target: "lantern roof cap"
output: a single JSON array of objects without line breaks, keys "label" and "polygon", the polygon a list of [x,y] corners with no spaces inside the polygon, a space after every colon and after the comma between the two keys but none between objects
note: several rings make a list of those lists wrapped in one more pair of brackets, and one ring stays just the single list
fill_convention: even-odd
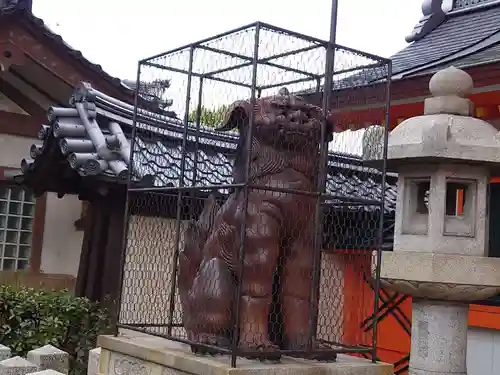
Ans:
[{"label": "lantern roof cap", "polygon": [[450,96],[457,96],[461,98],[465,98],[472,94],[473,85],[473,81],[470,75],[464,71],[453,66],[439,71],[432,76],[429,85],[429,89],[433,97]]},{"label": "lantern roof cap", "polygon": [[432,97],[425,99],[424,115],[411,118],[402,122],[389,134],[387,163],[390,170],[396,171],[409,164],[450,163],[477,163],[494,167],[500,167],[500,133],[489,122],[473,117],[473,103],[466,97],[472,93],[473,81],[469,74],[452,66],[434,74],[429,83],[429,87]]}]

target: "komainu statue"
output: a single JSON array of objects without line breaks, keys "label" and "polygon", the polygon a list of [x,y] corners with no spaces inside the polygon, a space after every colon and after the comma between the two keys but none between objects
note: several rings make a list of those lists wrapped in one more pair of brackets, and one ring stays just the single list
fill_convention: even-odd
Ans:
[{"label": "komainu statue", "polygon": [[[311,306],[310,302],[316,200],[315,195],[319,161],[319,145],[321,141],[321,127],[326,117],[318,107],[307,103],[300,97],[291,95],[283,88],[278,95],[256,100],[253,108],[249,101],[238,101],[230,107],[220,131],[239,130],[240,138],[233,170],[234,183],[244,182],[248,157],[250,161],[248,181],[250,185],[247,203],[244,246],[244,261],[240,267],[239,257],[241,229],[245,218],[245,189],[237,189],[222,205],[212,196],[206,200],[204,209],[197,222],[192,222],[185,236],[185,245],[179,260],[179,291],[183,314],[183,321],[189,340],[221,347],[229,345],[233,335],[237,335],[241,351],[262,353],[259,357],[273,358],[277,349],[305,350],[308,343],[308,323],[310,309],[316,309],[317,305]],[[240,313],[238,331],[234,333],[236,285],[241,281],[241,292],[238,303]],[[250,154],[246,140],[250,115],[253,110],[254,116]],[[276,322],[276,305],[279,305],[281,321]],[[278,336],[274,331],[278,325],[281,332]],[[327,132],[330,136],[331,124],[327,123]],[[320,348],[319,344],[313,341],[314,348]]]}]

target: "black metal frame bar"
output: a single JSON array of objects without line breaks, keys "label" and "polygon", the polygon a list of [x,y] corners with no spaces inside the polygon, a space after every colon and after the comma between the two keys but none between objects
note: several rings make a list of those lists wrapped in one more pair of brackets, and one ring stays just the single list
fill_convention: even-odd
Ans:
[{"label": "black metal frame bar", "polygon": [[[127,180],[127,198],[125,202],[124,221],[122,239],[121,237],[122,245],[121,243],[123,249],[120,255],[119,264],[120,264],[118,286],[119,284],[119,289],[117,292],[117,299],[115,309],[116,319],[115,336],[117,336],[119,332],[119,325],[121,312],[123,288],[125,263],[128,237],[130,209],[129,192],[133,184],[132,173],[129,173]],[[139,90],[136,90],[134,94],[134,106],[132,122],[132,131],[130,151],[130,165],[133,166],[134,146],[136,137],[139,96],[140,95]],[[136,78],[136,87],[139,87],[141,72],[141,64],[139,63],[137,67]],[[133,170],[133,167],[129,169]]]},{"label": "black metal frame bar", "polygon": [[[162,65],[153,61],[171,55],[185,51],[187,51],[191,48],[197,48],[240,59],[247,62],[205,73],[191,72],[192,75],[202,78],[206,78],[223,83],[232,84],[251,89],[251,84],[247,84],[217,77],[215,75],[247,67],[252,65],[253,57],[240,54],[218,48],[208,46],[207,43],[213,42],[236,33],[250,30],[260,28],[301,39],[312,44],[311,46],[304,47],[267,57],[258,59],[256,64],[261,64],[304,75],[306,77],[274,85],[265,85],[257,88],[263,90],[289,85],[306,82],[323,77],[324,75],[313,73],[274,63],[271,61],[280,58],[301,53],[317,48],[325,47],[331,44],[331,42],[265,23],[259,22],[255,22],[244,26],[239,27],[227,32],[219,34],[212,38],[208,38],[159,54],[141,60],[140,64],[184,74],[188,74],[187,71],[169,66]],[[373,60],[379,62],[372,65],[387,65],[392,60],[338,44],[334,41],[333,48],[340,51],[345,51],[367,59]],[[351,68],[335,72],[335,75],[352,72],[367,67],[361,66],[357,68]]]},{"label": "black metal frame bar", "polygon": [[309,304],[315,308],[309,308],[308,334],[307,351],[313,351],[313,341],[317,335],[317,330],[318,312],[316,308],[319,303],[319,294],[321,271],[321,253],[323,230],[323,205],[322,194],[324,194],[326,189],[326,182],[328,159],[327,127],[330,99],[332,90],[335,55],[336,26],[337,18],[337,1],[332,1],[332,23],[330,31],[330,39],[326,48],[325,75],[324,89],[322,105],[322,109],[325,117],[321,127],[321,136],[319,169],[317,181],[316,192],[320,194],[316,200],[314,223],[315,233],[313,247],[313,264],[312,287]]},{"label": "black metal frame bar", "polygon": [[[165,67],[159,64],[147,62],[146,61],[143,65],[161,69],[164,70],[170,71],[182,74],[194,76],[200,78],[207,78],[207,76],[208,75],[199,73],[193,72],[189,73],[189,72],[184,70],[172,67]],[[234,81],[216,77],[210,77],[211,80],[218,81],[222,83],[226,83],[228,84],[235,85],[248,88],[251,89],[251,85],[246,84]]]},{"label": "black metal frame bar", "polygon": [[[183,199],[181,190],[179,191],[177,197],[177,203],[175,229],[175,245],[174,254],[172,262],[172,274],[170,293],[169,297],[168,334],[171,337],[172,331],[173,315],[176,301],[175,294],[177,287],[177,276],[178,266],[177,266],[180,249],[180,231],[182,203]],[[190,47],[190,52],[187,83],[185,104],[184,129],[182,144],[182,155],[180,168],[179,187],[184,187],[184,180],[186,160],[186,150],[188,131],[189,113],[189,109],[191,97],[192,74],[194,58],[194,47]]]},{"label": "black metal frame bar", "polygon": [[[320,145],[320,161],[316,191],[308,192],[292,189],[257,186],[249,180],[250,168],[250,157],[245,159],[245,177],[243,183],[209,186],[196,186],[197,168],[193,173],[193,183],[185,184],[187,146],[191,135],[189,120],[193,76],[198,78],[200,83],[197,95],[195,146],[195,167],[198,162],[198,146],[200,134],[203,89],[205,80],[213,80],[249,89],[252,105],[259,98],[263,90],[281,86],[310,81],[315,82],[316,92],[321,92],[321,80],[325,79],[323,90],[322,108],[325,114],[329,112],[330,99],[333,92],[333,81],[335,75],[381,66],[388,66],[386,125],[384,140],[386,146],[389,123],[390,69],[389,60],[336,44],[337,0],[332,1],[332,23],[328,42],[264,23],[256,22],[174,50],[139,61],[137,76],[137,87],[139,87],[141,67],[145,66],[179,73],[187,76],[186,92],[182,139],[182,156],[178,186],[156,187],[133,187],[130,180],[127,185],[129,193],[146,192],[169,192],[177,196],[175,232],[175,245],[172,262],[168,322],[156,324],[146,323],[120,324],[116,326],[163,337],[191,345],[216,350],[231,356],[231,366],[236,366],[238,356],[254,355],[260,357],[262,352],[254,353],[242,352],[239,348],[239,338],[237,332],[233,335],[230,349],[196,343],[172,335],[172,328],[183,327],[182,323],[174,322],[180,238],[181,209],[185,197],[195,191],[205,192],[214,190],[231,189],[242,190],[244,198],[244,212],[248,210],[248,195],[250,189],[266,190],[299,195],[308,195],[316,199],[314,221],[315,225],[312,284],[309,304],[315,308],[310,309],[308,324],[308,338],[306,350],[299,351],[281,350],[279,354],[290,355],[306,355],[322,353],[372,353],[372,358],[376,358],[376,330],[380,297],[379,288],[381,247],[383,243],[383,227],[386,167],[385,169],[386,147],[384,147],[384,164],[381,172],[382,190],[379,200],[367,199],[362,197],[350,198],[326,193],[326,182],[330,157],[326,141]],[[317,334],[319,289],[321,274],[321,255],[324,207],[328,205],[349,206],[376,206],[381,212],[378,230],[377,266],[374,286],[375,300],[372,324],[374,330],[372,346],[354,346],[348,347],[338,343],[328,343],[336,348],[322,349],[314,347]],[[263,58],[259,58],[259,45],[261,34],[263,29],[285,34],[311,42],[309,46]],[[326,48],[325,74],[316,74],[273,63],[272,60],[308,51],[317,48]],[[194,66],[194,55],[197,48],[241,59],[246,62],[234,66],[203,73],[196,72]],[[211,42],[253,28],[254,33],[253,52],[252,57],[218,49],[207,45]],[[274,67],[305,76],[289,82],[283,82],[258,87],[257,74],[260,64]],[[371,64],[341,71],[334,71],[336,51],[342,50],[377,61]],[[176,53],[189,51],[188,69],[168,67],[158,63],[154,60]],[[215,75],[240,68],[252,66],[251,84],[224,79]],[[240,228],[240,245],[238,251],[239,270],[243,271],[246,233],[246,214]],[[129,200],[127,198],[126,219],[126,228],[124,232],[124,250],[121,258],[120,291],[122,293],[126,243],[128,228]],[[250,114],[245,146],[247,155],[250,155],[254,114],[253,110]],[[135,97],[132,138],[141,130],[138,126],[138,90]],[[240,318],[239,298],[234,298],[233,327],[238,327]],[[147,328],[167,327],[167,335],[152,333]],[[321,132],[321,139],[327,140],[327,120],[325,116]],[[236,285],[236,295],[241,296],[241,274]],[[131,162],[133,161],[134,141],[132,141]]]},{"label": "black metal frame bar", "polygon": [[[279,83],[279,84],[264,85],[257,88],[259,90],[265,90],[283,86],[290,85],[312,81],[316,82],[324,77],[324,74],[321,75],[303,71],[300,70],[269,62],[272,58],[259,59],[257,64],[262,64],[299,74],[305,75],[305,77]],[[217,74],[224,73],[251,66],[253,62],[249,61],[244,63],[234,65],[207,73],[201,73],[191,72],[191,75],[202,79],[204,78],[219,82],[244,87],[250,89],[252,85],[214,76]],[[368,65],[345,69],[332,73],[335,75],[345,74],[369,68],[382,67],[388,63],[378,62]],[[145,62],[143,65],[182,74],[189,74],[187,71],[172,67],[168,67],[158,64],[149,62]],[[234,57],[248,60],[249,58],[243,55],[239,55],[214,48],[200,47],[200,48]],[[279,55],[281,57],[293,55],[309,50],[324,47],[320,45],[316,45],[309,47],[295,50]]]},{"label": "black metal frame bar", "polygon": [[[384,236],[384,215],[381,213],[379,223],[379,234],[378,247],[376,251],[375,283],[374,288],[374,318],[372,335],[373,339],[372,346],[373,346],[372,361],[376,363],[377,353],[377,335],[379,314],[380,292],[380,282],[381,266]],[[383,153],[382,172],[382,178],[383,180],[381,196],[385,198],[385,182],[387,170],[387,147],[390,128],[390,111],[391,89],[392,61],[387,64],[388,69],[386,85],[386,105],[385,118],[384,141]],[[381,208],[381,212],[384,213],[385,209],[385,202],[383,199]]]},{"label": "black metal frame bar", "polygon": [[172,54],[181,52],[190,48],[191,47],[195,47],[201,44],[214,41],[233,34],[247,30],[251,29],[251,28],[256,26],[257,22],[254,22],[249,24],[239,27],[233,29],[216,35],[215,36],[206,38],[194,43],[190,43],[180,47],[158,54],[152,56],[147,58],[145,58],[139,61],[139,64],[145,64],[152,60],[164,57]]},{"label": "black metal frame bar", "polygon": [[[170,55],[184,51],[186,51],[191,47],[198,47],[204,44],[216,41],[225,37],[244,31],[249,31],[253,28],[259,27],[270,31],[273,31],[301,39],[307,42],[314,43],[325,46],[330,42],[321,39],[283,28],[263,22],[258,21],[218,34],[212,37],[206,38],[196,42],[187,44],[183,46],[161,53],[145,58],[139,61],[139,64],[146,64],[154,60]],[[335,43],[336,48],[339,48],[365,58],[381,62],[382,63],[390,63],[390,59],[379,56],[349,47]],[[276,55],[276,58],[284,56]]]},{"label": "black metal frame bar", "polygon": [[[313,45],[286,52],[279,54],[273,55],[272,57],[262,58],[258,59],[258,63],[264,64],[269,61],[285,57],[292,55],[306,52],[322,46],[318,44],[313,44]],[[211,76],[225,72],[242,68],[252,65],[252,59],[248,58],[249,62],[238,64],[227,68],[223,68],[218,70],[213,71],[207,74],[207,76]],[[298,74],[313,75],[315,74],[303,71],[305,72]],[[211,50],[219,51],[223,52],[223,50],[213,49]],[[283,68],[288,70],[287,67]]]},{"label": "black metal frame bar", "polygon": [[[246,156],[245,165],[243,193],[244,195],[243,218],[240,230],[240,244],[238,252],[238,268],[240,272],[237,283],[233,309],[235,313],[234,321],[232,327],[234,328],[239,327],[240,321],[240,304],[242,289],[242,283],[244,267],[244,255],[246,235],[247,221],[249,186],[249,179],[251,158]],[[255,105],[256,97],[258,60],[260,33],[260,24],[257,22],[255,33],[253,50],[252,75],[252,83],[250,103],[252,107]],[[249,125],[247,128],[246,142],[245,147],[246,151],[249,156],[252,148],[252,137],[255,112],[251,110],[249,118]],[[231,366],[235,368],[239,349],[238,345],[239,341],[239,334],[236,328],[232,338],[232,345]]]},{"label": "black metal frame bar", "polygon": [[[258,59],[256,60],[240,54],[236,54],[236,53],[214,48],[206,46],[201,46],[198,48],[205,50],[216,53],[222,54],[231,57],[246,60],[253,66],[255,60],[257,64],[261,64],[292,72],[303,75],[308,76],[313,79],[314,79],[322,75],[314,74],[309,72],[294,68],[285,66],[280,64],[272,63],[270,58],[262,59]],[[216,71],[206,75],[208,76],[212,76],[218,72]],[[294,53],[290,53],[284,56],[295,54],[295,50]]]},{"label": "black metal frame bar", "polygon": [[[203,90],[204,78],[199,78],[199,84],[197,105],[196,114],[195,124],[196,128],[195,141],[194,166],[193,170],[194,169],[192,181],[192,186],[195,186],[197,178],[197,171],[199,144],[199,133],[201,122],[201,117],[203,97]],[[186,127],[187,129],[187,124]]]},{"label": "black metal frame bar", "polygon": [[[309,196],[317,197],[321,200],[323,205],[334,205],[338,204],[343,205],[383,206],[383,200],[377,200],[362,198],[353,198],[334,194],[315,192],[309,192],[295,189],[266,186],[262,186],[249,183],[247,187],[264,191],[283,193],[288,193],[296,195]],[[245,187],[245,183],[239,183],[235,184],[206,185],[202,187],[183,185],[185,186],[147,187],[132,187],[128,190],[131,192],[141,192],[145,193],[150,192],[169,192],[176,193],[180,191],[188,192],[195,190],[212,191],[217,190],[240,189]],[[341,201],[338,203],[327,203],[332,200]]]}]

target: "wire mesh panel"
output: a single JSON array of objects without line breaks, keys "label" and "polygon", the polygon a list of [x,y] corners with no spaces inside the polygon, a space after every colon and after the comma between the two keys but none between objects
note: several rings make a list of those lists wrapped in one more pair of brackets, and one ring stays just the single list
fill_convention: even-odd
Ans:
[{"label": "wire mesh panel", "polygon": [[[261,23],[257,23],[140,62],[132,148],[133,167],[128,197],[128,230],[124,258],[119,322],[121,326],[140,330],[189,344],[195,353],[232,354],[232,366],[241,357],[277,360],[283,355],[322,360],[334,360],[339,352],[368,353],[373,349],[372,332],[361,327],[362,320],[373,314],[378,285],[370,267],[372,253],[383,245],[383,222],[386,197],[385,172],[366,166],[362,158],[384,160],[386,108],[378,124],[357,137],[339,131],[353,127],[346,116],[353,99],[370,104],[379,94],[385,106],[390,68],[384,59]],[[152,180],[140,176],[155,176]]]}]

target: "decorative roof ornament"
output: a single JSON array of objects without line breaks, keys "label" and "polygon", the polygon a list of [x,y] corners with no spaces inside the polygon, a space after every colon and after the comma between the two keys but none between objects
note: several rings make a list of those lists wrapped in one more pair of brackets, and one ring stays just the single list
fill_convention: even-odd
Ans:
[{"label": "decorative roof ornament", "polygon": [[448,13],[456,11],[471,10],[487,7],[491,5],[498,4],[498,0],[423,0],[422,7],[422,12],[423,16],[413,30],[410,35],[406,36],[405,40],[409,43],[417,41],[421,39],[433,31],[445,21]]},{"label": "decorative roof ornament", "polygon": [[446,17],[446,13],[443,9],[443,0],[424,0],[422,6],[422,11],[423,17],[419,21],[419,22],[414,28],[411,34],[404,39],[409,43],[416,41],[422,38],[440,25],[444,21]]}]

